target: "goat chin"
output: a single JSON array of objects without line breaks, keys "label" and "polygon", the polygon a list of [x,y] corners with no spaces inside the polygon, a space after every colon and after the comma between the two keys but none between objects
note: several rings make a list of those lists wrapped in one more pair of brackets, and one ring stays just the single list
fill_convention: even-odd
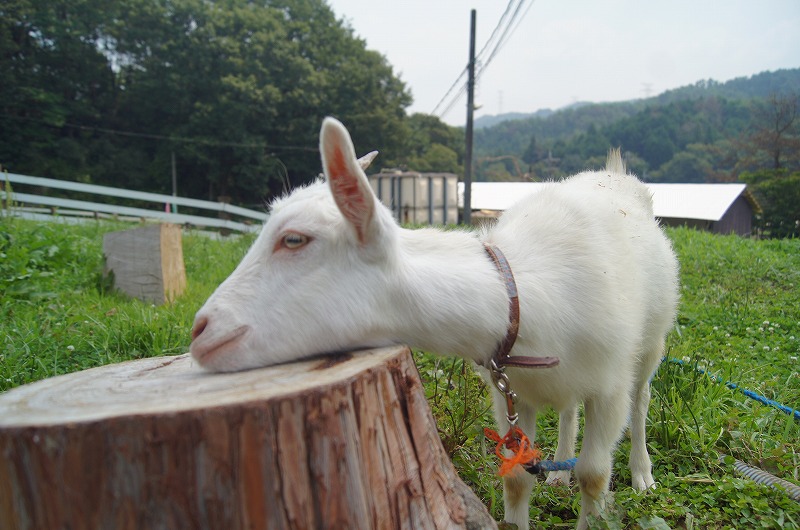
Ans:
[{"label": "goat chin", "polygon": [[[484,233],[401,228],[374,195],[344,125],[328,117],[320,130],[320,151],[325,178],[272,202],[270,218],[242,262],[198,312],[192,336],[191,354],[209,370],[228,371],[297,360],[310,354],[403,342],[435,353],[486,362],[507,330],[509,304],[504,282],[482,248],[485,241],[502,249],[516,278],[521,310],[519,337],[510,355],[556,356],[561,364],[543,371],[509,367],[508,376],[518,398],[519,426],[534,439],[537,410],[547,405],[560,411],[559,440],[555,455],[558,460],[574,457],[579,402],[584,404],[585,420],[582,450],[574,473],[583,496],[578,526],[585,529],[588,515],[601,511],[610,478],[613,451],[630,418],[632,483],[639,490],[654,485],[645,439],[645,425],[650,395],[649,380],[663,356],[665,338],[674,321],[678,299],[678,264],[671,245],[654,219],[649,191],[636,177],[626,174],[619,151],[611,151],[605,170],[578,174],[521,200],[505,212],[494,227]],[[527,529],[528,504],[533,478],[515,475],[505,480],[506,520]],[[497,422],[505,424],[505,400],[493,389]],[[569,480],[563,472],[549,480]]]}]

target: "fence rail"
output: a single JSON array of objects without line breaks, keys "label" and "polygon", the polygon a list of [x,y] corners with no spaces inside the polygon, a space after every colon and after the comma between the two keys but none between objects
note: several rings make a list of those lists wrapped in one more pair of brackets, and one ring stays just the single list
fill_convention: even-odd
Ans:
[{"label": "fence rail", "polygon": [[[4,210],[14,216],[36,219],[46,219],[55,216],[74,219],[97,218],[112,218],[125,221],[155,220],[206,228],[224,229],[242,232],[252,232],[258,230],[267,217],[267,213],[248,209],[224,203],[89,184],[9,173],[3,173],[0,177],[5,182],[17,185],[56,189],[98,196],[122,198],[131,201],[150,203],[150,207],[126,206],[93,201],[70,199],[31,193],[6,192],[0,188],[0,198],[7,206],[13,202],[15,206]],[[219,212],[217,217],[183,214],[163,210],[165,205],[174,205]],[[220,218],[220,214],[232,217],[236,216],[245,219],[239,220]],[[158,208],[153,208],[151,204],[157,204]]]}]

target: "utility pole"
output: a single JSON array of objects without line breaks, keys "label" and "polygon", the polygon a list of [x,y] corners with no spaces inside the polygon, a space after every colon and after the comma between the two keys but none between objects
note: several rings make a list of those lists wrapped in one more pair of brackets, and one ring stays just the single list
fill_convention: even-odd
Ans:
[{"label": "utility pole", "polygon": [[462,219],[462,224],[471,225],[471,194],[472,172],[473,146],[473,124],[474,102],[475,68],[475,49],[476,27],[476,9],[471,9],[471,17],[470,40],[468,71],[468,84],[466,132],[464,184],[464,203]]}]

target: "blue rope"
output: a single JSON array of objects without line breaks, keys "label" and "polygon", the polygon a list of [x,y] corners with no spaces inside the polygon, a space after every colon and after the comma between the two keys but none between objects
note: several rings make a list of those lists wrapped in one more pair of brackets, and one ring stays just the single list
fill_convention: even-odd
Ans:
[{"label": "blue rope", "polygon": [[543,472],[558,471],[565,471],[572,470],[575,466],[577,462],[578,458],[572,458],[564,461],[543,460],[535,464],[528,466],[524,466],[527,472],[531,474],[538,474]]},{"label": "blue rope", "polygon": [[[713,381],[717,383],[722,383],[730,389],[739,391],[746,396],[759,402],[765,405],[773,407],[791,416],[796,420],[800,421],[800,410],[789,407],[749,390],[742,388],[736,384],[729,381],[726,381],[719,377],[710,373],[703,369],[695,366],[695,370],[702,375],[707,375]],[[677,358],[670,358],[667,360],[671,363],[689,367],[689,363]]]},{"label": "blue rope", "polygon": [[[791,416],[800,422],[800,410],[794,409],[749,390],[745,389],[734,383],[725,380],[701,368],[694,366],[695,370],[699,373],[707,376],[713,381],[717,383],[724,383],[726,387],[732,390],[737,390],[746,396],[759,402],[765,405],[773,407]],[[538,474],[543,472],[573,470],[577,462],[578,458],[572,458],[564,461],[543,460],[533,465],[525,466],[526,471],[531,474]],[[689,366],[689,364],[680,359],[675,358],[663,358],[671,363],[683,366]]]}]

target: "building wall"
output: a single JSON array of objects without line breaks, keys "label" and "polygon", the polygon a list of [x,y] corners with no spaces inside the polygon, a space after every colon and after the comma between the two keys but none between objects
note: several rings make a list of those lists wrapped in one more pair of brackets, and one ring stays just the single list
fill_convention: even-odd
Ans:
[{"label": "building wall", "polygon": [[716,233],[727,234],[733,233],[743,236],[749,236],[752,232],[753,211],[750,203],[741,194],[734,202],[724,215],[718,222],[714,223],[713,231]]},{"label": "building wall", "polygon": [[371,186],[376,195],[393,213],[396,220],[403,224],[434,224],[439,225],[454,224],[458,223],[458,200],[457,175],[448,173],[399,172],[374,173],[368,177]]},{"label": "building wall", "polygon": [[742,236],[750,236],[752,232],[753,210],[750,204],[743,196],[739,196],[732,204],[720,220],[715,222],[706,220],[679,218],[658,218],[662,225],[669,226],[685,226],[691,228],[708,231],[721,234],[729,234],[733,233]]}]

